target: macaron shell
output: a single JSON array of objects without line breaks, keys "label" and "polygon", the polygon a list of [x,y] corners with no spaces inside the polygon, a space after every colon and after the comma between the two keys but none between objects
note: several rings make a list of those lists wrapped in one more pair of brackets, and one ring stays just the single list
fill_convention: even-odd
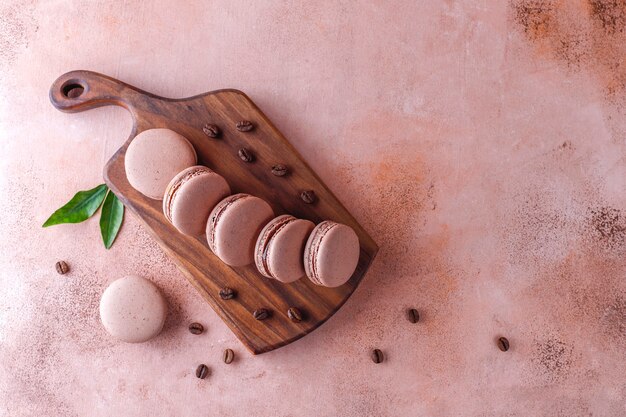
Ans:
[{"label": "macaron shell", "polygon": [[216,253],[215,237],[216,233],[216,227],[218,222],[225,210],[237,200],[243,198],[247,197],[248,195],[244,193],[239,193],[224,198],[224,199],[217,204],[211,212],[208,219],[206,227],[206,235],[207,243],[212,252]]},{"label": "macaron shell", "polygon": [[271,273],[273,278],[284,283],[290,283],[302,278],[305,274],[303,259],[304,249],[308,238],[315,225],[311,221],[300,219],[295,219],[287,224],[278,231],[270,241],[267,251],[267,264]]},{"label": "macaron shell", "polygon": [[321,281],[317,277],[317,269],[314,268],[315,260],[320,241],[326,231],[335,226],[335,223],[331,221],[323,221],[317,225],[311,233],[305,247],[303,259],[306,276],[314,283],[318,285],[322,285]]},{"label": "macaron shell", "polygon": [[136,276],[128,276],[112,282],[102,295],[100,303],[100,317],[105,330],[112,336],[122,341],[134,343],[147,341],[159,334],[163,327],[167,313],[167,304],[159,289],[149,280]]},{"label": "macaron shell", "polygon": [[[169,185],[164,202],[169,202],[169,206],[166,211],[172,224],[182,233],[193,236],[199,236],[205,232],[207,221],[211,212],[217,203],[230,194],[231,190],[225,179],[220,175],[205,167],[194,166],[185,170],[175,177]],[[169,198],[167,194],[173,189],[173,193]],[[192,177],[185,180],[188,176]]]},{"label": "macaron shell", "polygon": [[[248,195],[234,195],[224,200],[231,202],[218,216],[216,212],[222,208],[222,203],[218,204],[211,214],[207,227],[207,240],[211,241],[212,250],[223,262],[231,266],[245,266],[254,261],[254,249],[257,238],[261,230],[274,215],[273,211],[270,205],[260,198]],[[215,214],[217,219],[215,225],[211,220]],[[230,198],[240,196],[233,201]],[[208,236],[213,232],[213,237]]]},{"label": "macaron shell", "polygon": [[296,219],[294,216],[288,215],[280,215],[267,223],[260,233],[255,246],[255,254],[254,261],[259,272],[264,276],[268,278],[273,278],[268,269],[266,258],[268,245],[275,232],[287,223]]},{"label": "macaron shell", "polygon": [[305,248],[304,262],[306,274],[314,283],[328,287],[338,287],[348,281],[356,269],[360,254],[360,247],[358,237],[354,231],[348,226],[330,221],[326,221],[319,224],[311,234]]},{"label": "macaron shell", "polygon": [[146,130],[138,134],[130,143],[125,154],[125,169],[127,178],[132,187],[146,196],[158,200],[162,199],[167,186],[174,176],[184,169],[197,164],[197,155],[191,143],[183,136],[171,130],[159,128]]}]

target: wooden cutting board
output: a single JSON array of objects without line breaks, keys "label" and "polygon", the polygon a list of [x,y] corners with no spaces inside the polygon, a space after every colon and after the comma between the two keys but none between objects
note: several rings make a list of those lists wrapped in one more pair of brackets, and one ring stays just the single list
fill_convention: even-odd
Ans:
[{"label": "wooden cutting board", "polygon": [[[337,311],[357,287],[378,251],[377,245],[272,123],[243,92],[231,89],[219,90],[183,99],[170,99],[156,96],[104,75],[88,71],[74,71],[61,75],[50,88],[50,100],[56,108],[65,112],[78,112],[105,105],[115,105],[125,107],[133,117],[133,128],[129,138],[104,167],[104,177],[107,184],[123,203],[143,221],[151,233],[188,279],[249,350],[256,355],[288,344],[313,331]],[[138,133],[151,128],[169,128],[188,138],[196,149],[200,164],[208,166],[226,178],[234,193],[244,192],[261,197],[270,203],[277,215],[286,213],[318,223],[326,218],[349,225],[356,231],[362,246],[357,270],[346,284],[334,289],[316,286],[305,278],[288,285],[260,276],[254,265],[232,268],[223,263],[209,250],[205,238],[192,238],[179,233],[163,216],[161,202],[147,198],[131,187],[125,175],[125,155],[128,145]],[[298,307],[306,318],[299,323],[292,322],[286,314],[289,307]],[[209,137],[202,129],[208,123],[217,125],[223,133],[218,139]],[[252,313],[260,307],[272,310],[271,318],[262,321],[254,320]],[[219,290],[225,287],[235,288],[238,296],[229,300],[220,299]],[[288,166],[289,174],[280,178],[272,174],[271,169],[276,163]],[[248,132],[237,131],[236,123],[242,120],[252,121],[254,129]],[[317,201],[307,205],[299,195],[306,190],[313,190]],[[254,162],[244,162],[237,154],[244,147],[254,155]]]}]

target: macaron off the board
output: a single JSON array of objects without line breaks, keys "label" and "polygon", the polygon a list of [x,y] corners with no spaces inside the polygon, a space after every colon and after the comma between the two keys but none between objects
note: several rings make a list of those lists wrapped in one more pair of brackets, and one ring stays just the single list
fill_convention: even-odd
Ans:
[{"label": "macaron off the board", "polygon": [[158,287],[150,281],[138,276],[131,275],[113,281],[102,294],[100,302],[100,319],[106,331],[115,338],[121,341],[132,343],[145,342],[157,336],[161,331],[165,322],[168,307],[164,297]]}]

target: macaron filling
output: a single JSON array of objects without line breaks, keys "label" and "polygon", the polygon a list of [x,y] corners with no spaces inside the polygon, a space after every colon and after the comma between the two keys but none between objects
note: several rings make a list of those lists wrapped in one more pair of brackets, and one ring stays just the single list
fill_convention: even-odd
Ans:
[{"label": "macaron filling", "polygon": [[212,173],[213,171],[206,167],[198,167],[198,168],[188,173],[169,188],[166,196],[164,202],[164,213],[166,218],[171,222],[172,222],[171,210],[176,197],[176,193],[180,187],[187,182],[196,177],[206,173]]},{"label": "macaron filling", "polygon": [[266,231],[261,239],[261,243],[258,248],[256,256],[256,264],[261,274],[269,278],[276,278],[272,272],[268,261],[269,249],[276,235],[289,224],[297,220],[295,217],[287,215],[279,217],[276,222]]},{"label": "macaron filling", "polygon": [[211,233],[207,237],[207,243],[211,250],[216,254],[215,240],[216,226],[220,218],[223,214],[232,204],[238,200],[249,197],[248,194],[241,193],[229,197],[221,202],[215,209],[214,208],[215,212],[210,220],[210,225]]}]

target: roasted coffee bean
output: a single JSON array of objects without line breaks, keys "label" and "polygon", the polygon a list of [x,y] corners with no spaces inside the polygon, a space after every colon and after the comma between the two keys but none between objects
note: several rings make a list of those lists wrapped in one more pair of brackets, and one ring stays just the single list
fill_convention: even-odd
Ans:
[{"label": "roasted coffee bean", "polygon": [[272,166],[272,171],[271,171],[273,175],[280,177],[284,176],[288,174],[288,169],[285,165],[279,164]]},{"label": "roasted coffee bean", "polygon": [[419,313],[416,309],[412,308],[407,310],[407,319],[412,323],[417,323],[419,320]]},{"label": "roasted coffee bean", "polygon": [[384,356],[381,350],[377,349],[373,349],[371,353],[371,358],[374,363],[378,364],[384,361]]},{"label": "roasted coffee bean", "polygon": [[229,364],[233,362],[234,358],[234,354],[233,350],[229,349],[227,349],[224,351],[223,358],[224,363]]},{"label": "roasted coffee bean", "polygon": [[198,335],[202,333],[203,333],[204,329],[203,325],[199,323],[195,322],[193,323],[191,323],[188,328],[189,328],[190,333],[195,334],[193,335]]},{"label": "roasted coffee bean", "polygon": [[251,162],[253,162],[254,158],[253,154],[248,150],[246,148],[242,148],[238,151],[238,155],[242,161],[250,163]]},{"label": "roasted coffee bean", "polygon": [[55,266],[57,273],[61,275],[65,274],[69,271],[69,267],[68,264],[64,261],[60,261],[56,262]]},{"label": "roasted coffee bean", "polygon": [[291,307],[287,310],[287,314],[289,318],[292,322],[298,323],[302,321],[302,315],[299,309],[295,307]]},{"label": "roasted coffee bean", "polygon": [[264,320],[270,317],[270,311],[264,308],[262,308],[255,310],[253,313],[253,317],[257,320]]},{"label": "roasted coffee bean", "polygon": [[209,372],[209,368],[204,364],[202,364],[198,366],[196,370],[196,374],[197,378],[201,379],[205,379],[208,376]]},{"label": "roasted coffee bean", "polygon": [[209,137],[213,138],[217,138],[220,136],[221,132],[220,128],[217,125],[213,124],[205,124],[202,130]]},{"label": "roasted coffee bean", "polygon": [[316,196],[313,190],[306,190],[301,193],[300,196],[303,202],[310,204],[314,203],[316,200]]},{"label": "roasted coffee bean", "polygon": [[236,129],[242,132],[246,132],[251,131],[254,127],[254,126],[251,121],[243,120],[236,123]]},{"label": "roasted coffee bean", "polygon": [[503,337],[500,337],[497,342],[497,344],[500,350],[504,352],[508,351],[510,347],[510,344],[507,338]]},{"label": "roasted coffee bean", "polygon": [[219,293],[220,298],[224,300],[229,300],[236,297],[236,291],[231,288],[227,287],[221,289]]}]

